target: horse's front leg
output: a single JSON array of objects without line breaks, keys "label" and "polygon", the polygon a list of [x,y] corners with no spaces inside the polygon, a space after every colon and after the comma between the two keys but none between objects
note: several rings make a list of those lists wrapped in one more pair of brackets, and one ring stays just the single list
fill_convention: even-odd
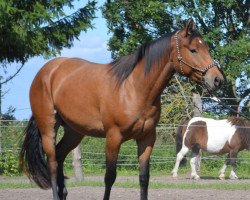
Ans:
[{"label": "horse's front leg", "polygon": [[153,132],[148,134],[145,138],[143,138],[136,140],[138,148],[138,153],[139,169],[140,173],[139,171],[140,192],[140,196],[141,200],[147,200],[148,198],[148,188],[150,173],[150,165],[149,160],[150,162],[150,156],[152,152],[153,146],[155,142],[156,136],[156,131],[154,130]]},{"label": "horse's front leg", "polygon": [[173,169],[171,173],[172,173],[173,178],[177,178],[178,176],[178,170],[180,163],[184,157],[188,152],[189,150],[187,146],[183,145],[181,149],[178,153],[177,155],[175,164]]},{"label": "horse's front leg", "polygon": [[110,196],[111,189],[115,181],[116,177],[116,168],[119,150],[120,150],[120,146],[122,142],[122,137],[120,132],[118,128],[113,128],[108,131],[106,137],[106,172],[104,180],[105,182],[105,187],[104,200],[109,200]]}]

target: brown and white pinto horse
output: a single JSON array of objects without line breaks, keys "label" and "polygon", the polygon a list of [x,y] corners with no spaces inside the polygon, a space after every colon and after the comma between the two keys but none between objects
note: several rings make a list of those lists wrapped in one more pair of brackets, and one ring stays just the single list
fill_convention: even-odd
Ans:
[{"label": "brown and white pinto horse", "polygon": [[[183,29],[167,35],[141,47],[131,55],[120,58],[108,64],[99,64],[76,58],[55,58],[43,66],[34,79],[30,91],[30,99],[32,111],[32,116],[26,129],[26,134],[20,154],[20,162],[30,178],[34,180],[41,188],[52,188],[54,200],[66,199],[67,191],[64,184],[63,165],[64,159],[71,150],[77,146],[85,135],[97,137],[106,138],[106,166],[104,199],[109,199],[111,188],[116,178],[116,167],[119,150],[122,143],[127,140],[134,139],[138,144],[139,175],[141,199],[147,199],[149,178],[149,160],[156,137],[156,128],[160,115],[161,108],[160,97],[163,90],[175,72],[181,73],[200,84],[205,85],[211,89],[215,89],[221,84],[223,77],[210,55],[208,48],[201,36],[195,28],[193,20],[189,20]],[[56,146],[56,135],[59,125],[64,127],[64,136]],[[43,158],[46,153],[47,161]]]},{"label": "brown and white pinto horse", "polygon": [[199,117],[195,117],[182,124],[178,127],[178,131],[176,137],[176,149],[178,152],[175,165],[172,171],[173,177],[177,177],[179,175],[177,173],[179,165],[181,161],[190,149],[192,150],[192,153],[190,161],[191,169],[191,178],[197,179],[201,178],[197,174],[195,165],[197,161],[197,156],[199,156],[200,150],[208,152],[214,154],[224,154],[228,153],[228,157],[220,171],[219,179],[224,179],[226,167],[230,164],[232,168],[229,178],[232,179],[236,179],[238,178],[235,172],[236,166],[236,160],[238,152],[245,149],[250,150],[250,121],[245,121],[239,118],[232,118],[221,120],[216,120],[207,118]]}]

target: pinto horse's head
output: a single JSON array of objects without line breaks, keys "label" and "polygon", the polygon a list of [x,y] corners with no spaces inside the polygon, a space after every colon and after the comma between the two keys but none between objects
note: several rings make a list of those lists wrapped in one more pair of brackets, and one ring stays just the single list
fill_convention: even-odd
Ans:
[{"label": "pinto horse's head", "polygon": [[174,54],[173,59],[175,66],[175,70],[179,73],[188,77],[189,77],[197,83],[205,87],[210,90],[216,89],[220,86],[224,79],[223,75],[220,71],[217,64],[211,57],[208,47],[195,27],[194,21],[191,19],[186,22],[185,27],[175,33],[173,40],[174,45],[176,50]]}]

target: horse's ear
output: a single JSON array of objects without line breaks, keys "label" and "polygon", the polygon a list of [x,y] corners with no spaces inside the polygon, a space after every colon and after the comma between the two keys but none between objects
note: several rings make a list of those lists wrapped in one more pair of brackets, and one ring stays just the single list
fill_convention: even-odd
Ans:
[{"label": "horse's ear", "polygon": [[185,24],[184,31],[184,36],[186,37],[192,34],[195,29],[196,29],[195,24],[192,18],[191,18],[187,20]]}]

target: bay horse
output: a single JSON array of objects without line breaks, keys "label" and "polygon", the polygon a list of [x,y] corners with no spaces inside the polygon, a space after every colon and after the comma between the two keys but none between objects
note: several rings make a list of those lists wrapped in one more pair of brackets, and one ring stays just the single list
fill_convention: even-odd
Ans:
[{"label": "bay horse", "polygon": [[[104,200],[109,199],[112,186],[116,178],[116,167],[119,150],[122,143],[130,139],[134,139],[138,147],[139,176],[141,199],[146,200],[148,195],[149,173],[149,161],[156,137],[156,126],[159,120],[161,108],[160,95],[175,72],[179,73],[212,90],[220,86],[224,78],[222,74],[210,56],[208,47],[195,27],[194,21],[190,18],[183,28],[142,46],[136,51],[130,55],[122,57],[107,64],[99,64],[76,58],[68,58],[62,57],[53,59],[44,65],[33,80],[30,90],[30,100],[32,115],[25,131],[25,136],[20,153],[20,165],[26,172],[30,179],[32,179],[43,189],[52,188],[53,200],[66,199],[67,191],[64,182],[63,163],[68,153],[78,145],[84,136],[90,136],[106,138],[106,166]],[[59,126],[64,127],[64,136],[56,145],[56,136]]]},{"label": "bay horse", "polygon": [[191,171],[191,178],[196,179],[200,178],[196,170],[195,164],[197,160],[197,156],[199,156],[200,150],[219,155],[222,154],[229,154],[224,164],[220,170],[219,179],[223,180],[225,177],[225,173],[227,165],[231,164],[231,172],[229,178],[232,179],[238,179],[236,172],[236,160],[238,152],[239,152],[245,149],[250,150],[250,122],[236,117],[231,117],[227,119],[220,120],[216,120],[208,118],[199,117],[195,117],[180,125],[177,132],[176,139],[176,149],[178,152],[175,165],[172,171],[173,177],[177,177],[178,168],[180,163],[191,148],[192,153],[190,161]]}]

